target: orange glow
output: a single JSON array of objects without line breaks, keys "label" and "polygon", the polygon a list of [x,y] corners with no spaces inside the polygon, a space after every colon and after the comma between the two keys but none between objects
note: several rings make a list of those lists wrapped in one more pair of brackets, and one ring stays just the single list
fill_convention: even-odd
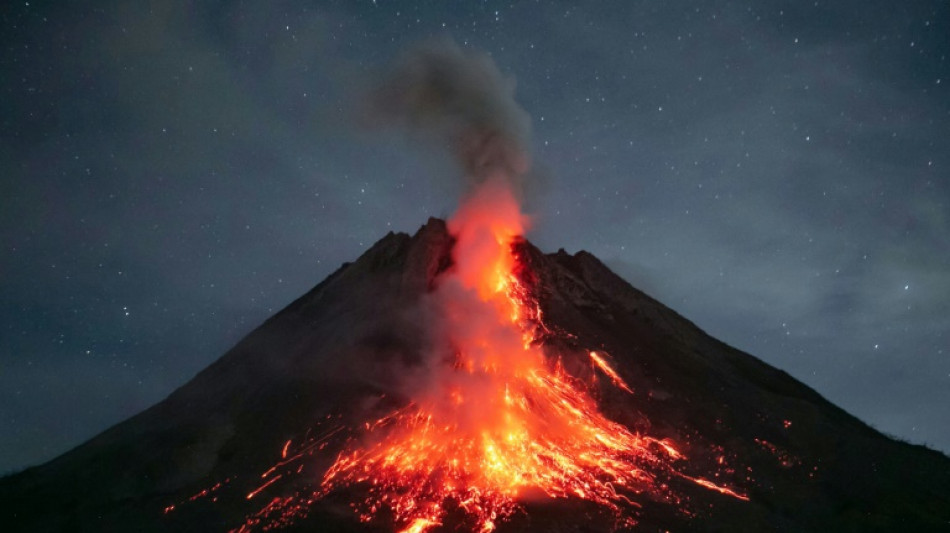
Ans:
[{"label": "orange glow", "polygon": [[633,392],[625,382],[601,356],[596,351],[590,351],[589,356],[596,366],[610,378],[614,385],[632,394]]},{"label": "orange glow", "polygon": [[686,478],[689,479],[700,485],[710,489],[741,500],[748,501],[748,497],[742,494],[736,492],[726,487],[721,486],[702,478]]},{"label": "orange glow", "polygon": [[[371,521],[381,507],[389,507],[401,531],[420,533],[442,523],[447,507],[460,508],[473,523],[473,529],[488,533],[518,508],[518,499],[528,492],[543,494],[550,498],[579,498],[595,502],[620,515],[622,505],[635,504],[630,498],[646,492],[663,499],[667,486],[654,482],[657,473],[674,476],[670,463],[683,457],[672,442],[637,434],[603,416],[583,386],[557,366],[549,363],[534,336],[535,329],[544,329],[537,303],[517,275],[518,260],[513,250],[513,239],[523,233],[526,222],[514,197],[504,184],[490,181],[476,191],[449,222],[449,230],[456,239],[453,270],[444,275],[432,299],[444,316],[440,331],[454,353],[451,363],[435,367],[428,384],[413,395],[411,405],[368,425],[367,435],[344,450],[323,476],[321,495],[354,484],[368,487],[368,497],[354,506],[363,521]],[[633,392],[601,355],[590,351],[591,361],[620,389]],[[701,479],[688,478],[705,487],[741,498],[738,494]]]},{"label": "orange glow", "polygon": [[440,524],[440,523],[427,518],[416,518],[409,526],[400,533],[420,533],[432,527]]},{"label": "orange glow", "polygon": [[284,445],[283,450],[282,448],[281,458],[286,460],[289,447],[292,441],[293,440],[288,440]]},{"label": "orange glow", "polygon": [[266,482],[251,492],[247,494],[246,499],[250,500],[266,488],[274,483],[283,476],[277,475]]},{"label": "orange glow", "polygon": [[[323,476],[317,490],[288,494],[275,483],[300,475],[313,456],[339,440],[348,429],[330,415],[322,433],[283,443],[279,461],[260,476],[260,484],[244,497],[266,503],[231,532],[246,533],[283,527],[306,515],[312,503],[346,488],[363,496],[349,504],[361,522],[390,520],[400,533],[423,533],[450,521],[454,529],[489,533],[519,510],[526,498],[577,499],[593,502],[612,514],[618,527],[629,529],[636,524],[635,515],[643,499],[679,504],[685,501],[672,489],[673,480],[684,480],[742,501],[749,498],[732,489],[677,470],[687,459],[675,441],[636,433],[603,415],[587,384],[563,370],[557,354],[545,354],[540,341],[553,332],[545,325],[531,276],[513,246],[528,224],[507,184],[490,179],[470,195],[447,225],[454,239],[453,267],[436,280],[436,289],[426,297],[434,322],[428,325],[432,352],[425,355],[426,380],[415,381],[406,406],[375,420],[362,421],[360,434],[350,437]],[[595,375],[604,374],[613,386],[633,395],[633,390],[610,365],[608,354],[588,351]],[[221,487],[221,483],[192,497],[204,497]],[[722,454],[718,465],[725,468]]]}]

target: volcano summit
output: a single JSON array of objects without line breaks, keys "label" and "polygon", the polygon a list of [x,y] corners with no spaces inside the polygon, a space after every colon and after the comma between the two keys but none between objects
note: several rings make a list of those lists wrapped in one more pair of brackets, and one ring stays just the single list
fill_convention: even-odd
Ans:
[{"label": "volcano summit", "polygon": [[940,530],[950,522],[950,460],[941,453],[890,439],[852,417],[788,375],[707,336],[693,324],[624,282],[588,252],[544,254],[521,238],[517,211],[499,227],[460,213],[449,224],[433,218],[413,236],[391,233],[256,329],[222,357],[160,403],[52,461],[0,480],[0,509],[5,531],[514,531],[709,530],[851,531]]},{"label": "volcano summit", "polygon": [[938,452],[890,440],[834,406],[790,376],[707,336],[691,323],[624,282],[590,254],[542,253],[523,238],[528,222],[519,202],[531,187],[528,116],[513,99],[513,86],[488,59],[441,41],[407,53],[375,94],[374,108],[382,121],[401,122],[451,148],[468,186],[458,211],[447,223],[433,218],[413,236],[391,233],[259,327],[216,362],[162,402],[49,463],[0,480],[4,531],[402,531],[537,531],[696,530],[756,531],[921,530],[945,527],[950,523],[950,459]]}]

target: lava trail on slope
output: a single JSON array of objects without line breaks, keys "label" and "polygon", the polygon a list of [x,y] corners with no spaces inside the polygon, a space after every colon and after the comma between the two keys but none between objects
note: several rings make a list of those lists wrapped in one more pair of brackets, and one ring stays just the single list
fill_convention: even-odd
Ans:
[{"label": "lava trail on slope", "polygon": [[[635,525],[639,497],[679,503],[668,481],[677,476],[743,500],[742,494],[707,480],[678,473],[674,464],[685,459],[674,441],[638,434],[602,415],[586,384],[563,370],[557,357],[546,356],[540,338],[546,327],[531,285],[532,276],[516,254],[514,243],[524,232],[526,220],[513,193],[502,180],[487,180],[471,194],[448,224],[454,239],[453,266],[443,273],[425,303],[430,307],[432,352],[424,358],[422,377],[414,381],[408,404],[378,419],[367,422],[361,435],[350,439],[326,472],[314,494],[273,498],[236,530],[243,532],[283,525],[306,513],[309,504],[345,489],[365,495],[350,505],[363,523],[381,520],[381,513],[401,531],[420,532],[442,525],[447,515],[460,516],[468,530],[488,532],[516,512],[522,499],[575,498],[596,503],[615,517],[617,527]],[[288,459],[285,445],[283,461],[264,474],[262,484],[247,496],[252,499],[289,472],[286,465],[304,457],[299,453]],[[608,356],[591,351],[591,364],[623,392],[634,393],[607,361]]]}]

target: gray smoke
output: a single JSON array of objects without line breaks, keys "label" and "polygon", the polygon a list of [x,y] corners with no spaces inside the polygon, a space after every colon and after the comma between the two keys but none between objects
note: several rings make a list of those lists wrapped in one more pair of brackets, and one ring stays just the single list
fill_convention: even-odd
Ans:
[{"label": "gray smoke", "polygon": [[413,130],[448,143],[472,186],[490,178],[507,180],[518,195],[523,193],[530,162],[527,150],[530,134],[530,116],[514,101],[514,82],[503,75],[488,55],[464,51],[450,39],[440,39],[414,48],[399,59],[391,72],[376,89],[372,104],[373,115],[389,122],[403,123]]}]

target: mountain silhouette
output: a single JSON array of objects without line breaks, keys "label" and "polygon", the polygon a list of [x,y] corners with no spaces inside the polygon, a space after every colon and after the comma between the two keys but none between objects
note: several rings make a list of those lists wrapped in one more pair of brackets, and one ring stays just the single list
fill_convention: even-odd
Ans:
[{"label": "mountain silhouette", "polygon": [[[288,495],[318,493],[323,473],[367,424],[406,404],[406,375],[420,364],[430,317],[417,311],[444,271],[453,268],[453,239],[443,221],[431,218],[415,235],[391,233],[261,325],[220,358],[163,401],[49,462],[0,479],[0,529],[10,532],[81,531],[391,531],[398,528],[384,510],[373,520],[361,521],[352,503],[364,497],[359,483],[291,502]],[[682,458],[671,459],[676,473],[656,477],[668,496],[642,495],[619,504],[628,522],[582,498],[526,495],[516,511],[497,523],[497,531],[797,531],[950,531],[950,459],[942,453],[889,438],[843,411],[791,376],[711,337],[683,317],[628,284],[588,252],[544,254],[526,240],[515,243],[519,272],[545,320],[536,341],[566,374],[587,387],[603,415],[633,433],[676,444]],[[438,532],[465,528],[460,509],[448,509]],[[609,358],[615,377],[591,363],[591,351]]]}]

